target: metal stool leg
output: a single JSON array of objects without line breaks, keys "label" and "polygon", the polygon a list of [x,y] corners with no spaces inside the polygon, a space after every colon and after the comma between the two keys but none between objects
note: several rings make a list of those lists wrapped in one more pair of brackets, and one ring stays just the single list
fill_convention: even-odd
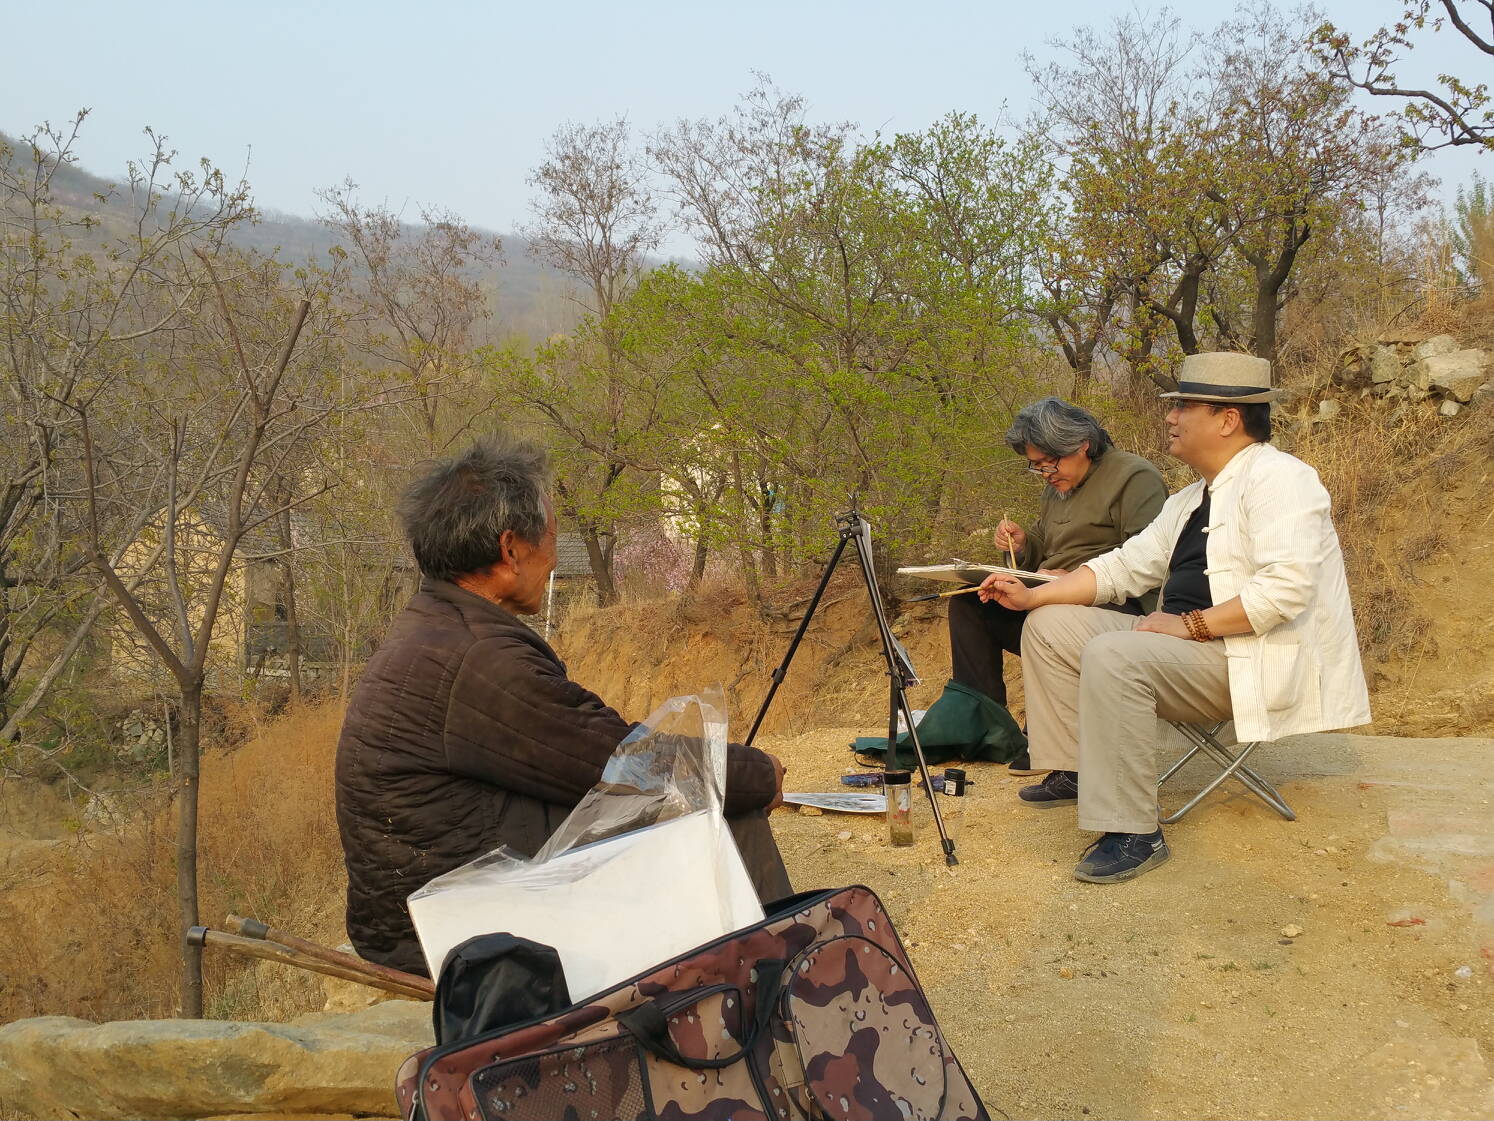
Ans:
[{"label": "metal stool leg", "polygon": [[1159,795],[1162,786],[1199,753],[1205,754],[1222,768],[1220,773],[1183,806],[1172,814],[1158,817],[1162,824],[1172,824],[1180,819],[1229,778],[1233,777],[1287,820],[1296,820],[1295,814],[1273,786],[1244,763],[1251,752],[1259,745],[1259,741],[1243,745],[1233,754],[1217,740],[1216,735],[1226,722],[1220,722],[1208,728],[1181,723],[1173,724],[1194,746],[1158,779]]}]

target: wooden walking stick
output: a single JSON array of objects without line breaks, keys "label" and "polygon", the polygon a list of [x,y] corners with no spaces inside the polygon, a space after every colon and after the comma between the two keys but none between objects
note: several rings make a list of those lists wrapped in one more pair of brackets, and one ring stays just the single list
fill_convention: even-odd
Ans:
[{"label": "wooden walking stick", "polygon": [[189,945],[219,947],[242,955],[273,961],[372,987],[411,999],[433,1001],[435,986],[430,979],[366,961],[354,955],[334,950],[295,936],[281,933],[256,920],[230,915],[227,923],[242,933],[231,933],[200,926],[192,927],[187,936]]},{"label": "wooden walking stick", "polygon": [[225,924],[229,931],[247,938],[258,939],[286,947],[306,956],[332,964],[361,971],[373,976],[382,978],[394,984],[428,991],[433,995],[435,986],[429,979],[404,971],[367,961],[355,955],[332,949],[281,931],[253,918],[242,917],[231,913],[226,917]]}]

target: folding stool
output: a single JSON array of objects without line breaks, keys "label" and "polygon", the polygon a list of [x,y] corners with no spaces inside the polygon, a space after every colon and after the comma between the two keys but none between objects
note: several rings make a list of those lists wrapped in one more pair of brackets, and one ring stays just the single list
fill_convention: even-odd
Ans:
[{"label": "folding stool", "polygon": [[1158,817],[1162,824],[1172,824],[1180,819],[1229,778],[1234,778],[1287,820],[1296,820],[1296,815],[1272,785],[1245,764],[1245,760],[1262,741],[1256,741],[1241,745],[1236,743],[1234,752],[1218,741],[1217,735],[1229,721],[1225,720],[1209,726],[1177,722],[1170,722],[1193,746],[1158,779],[1159,799],[1162,786],[1197,755],[1204,754],[1223,769],[1183,806],[1172,814]]}]

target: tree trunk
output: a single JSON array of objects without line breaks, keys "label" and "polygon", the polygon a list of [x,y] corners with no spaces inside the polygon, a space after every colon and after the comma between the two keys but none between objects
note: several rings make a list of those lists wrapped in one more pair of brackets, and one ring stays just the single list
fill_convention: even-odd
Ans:
[{"label": "tree trunk", "polygon": [[354,634],[351,616],[347,616],[344,623],[342,639],[342,659],[340,681],[340,697],[345,703],[350,694],[351,684],[351,667],[353,663],[353,648]]},{"label": "tree trunk", "polygon": [[291,566],[288,560],[283,568],[284,582],[283,592],[286,617],[286,652],[290,699],[293,704],[299,704],[303,697],[303,687],[301,666],[302,638],[299,623],[295,581]]},{"label": "tree trunk", "polygon": [[1274,280],[1271,270],[1257,270],[1255,304],[1252,314],[1252,330],[1251,353],[1274,363],[1276,354],[1277,314],[1276,302],[1281,282]]},{"label": "tree trunk", "polygon": [[1104,327],[1108,323],[1110,304],[1106,303],[1097,315],[1092,330],[1084,331],[1072,319],[1053,313],[1042,315],[1073,374],[1073,388],[1076,395],[1087,389],[1092,377],[1094,352]]},{"label": "tree trunk", "polygon": [[[744,535],[739,535],[739,559],[750,602],[761,618],[765,617],[766,607],[763,599],[758,569],[753,550]],[[746,524],[748,514],[744,475],[739,452],[733,450],[732,455],[732,482],[736,497],[738,524]]]},{"label": "tree trunk", "polygon": [[[15,586],[9,577],[7,558],[0,553],[0,726],[9,722],[12,693],[15,687],[22,659],[15,659],[16,670],[14,674],[8,671],[12,643],[11,634],[11,612],[10,589]],[[13,738],[19,738],[19,729],[17,729]]]},{"label": "tree trunk", "polygon": [[1205,257],[1195,255],[1188,258],[1182,265],[1178,282],[1166,303],[1148,301],[1153,310],[1170,321],[1173,325],[1179,345],[1185,356],[1200,352],[1196,331],[1196,321],[1200,289],[1203,271],[1209,262]]},{"label": "tree trunk", "polygon": [[1296,255],[1310,235],[1310,224],[1291,221],[1284,227],[1280,244],[1274,259],[1268,259],[1264,253],[1245,253],[1255,272],[1255,305],[1252,312],[1252,331],[1251,350],[1254,355],[1274,362],[1276,358],[1278,321],[1280,294],[1293,268]]},{"label": "tree trunk", "polygon": [[612,551],[602,545],[600,532],[594,524],[583,523],[581,530],[595,582],[599,606],[607,606],[616,603],[618,598],[612,564]]},{"label": "tree trunk", "polygon": [[763,574],[770,579],[777,577],[777,559],[773,541],[773,508],[779,496],[776,488],[759,480],[758,487],[760,498],[759,512],[761,539],[760,553]]},{"label": "tree trunk", "polygon": [[692,566],[686,589],[686,595],[694,592],[701,582],[705,573],[709,550],[703,533],[696,541]]},{"label": "tree trunk", "polygon": [[345,703],[350,693],[351,683],[351,668],[354,658],[354,615],[348,569],[353,561],[349,546],[343,545],[338,548],[340,561],[338,570],[342,623],[339,645],[340,649],[340,675],[339,696]]},{"label": "tree trunk", "polygon": [[1072,386],[1072,394],[1077,397],[1087,392],[1092,381],[1093,369],[1093,357],[1092,353],[1071,367],[1073,375]]},{"label": "tree trunk", "polygon": [[180,688],[180,725],[176,743],[177,755],[176,782],[178,806],[178,831],[176,847],[177,887],[179,910],[179,934],[182,950],[182,968],[180,984],[180,1015],[186,1018],[201,1018],[203,1010],[202,947],[187,944],[186,933],[199,922],[197,864],[200,743],[203,683],[200,676],[193,684]]},{"label": "tree trunk", "polygon": [[302,638],[299,623],[295,577],[291,558],[292,538],[289,508],[281,509],[279,517],[280,547],[284,552],[282,558],[283,600],[285,611],[287,669],[291,702],[298,704],[302,699],[303,693],[301,671]]}]

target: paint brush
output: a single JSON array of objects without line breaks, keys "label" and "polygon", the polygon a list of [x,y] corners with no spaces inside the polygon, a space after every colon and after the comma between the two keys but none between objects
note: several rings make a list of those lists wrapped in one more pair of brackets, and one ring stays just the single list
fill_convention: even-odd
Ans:
[{"label": "paint brush", "polygon": [[938,598],[942,598],[979,591],[979,585],[971,585],[955,589],[911,598],[903,602],[910,603],[923,602]]}]

